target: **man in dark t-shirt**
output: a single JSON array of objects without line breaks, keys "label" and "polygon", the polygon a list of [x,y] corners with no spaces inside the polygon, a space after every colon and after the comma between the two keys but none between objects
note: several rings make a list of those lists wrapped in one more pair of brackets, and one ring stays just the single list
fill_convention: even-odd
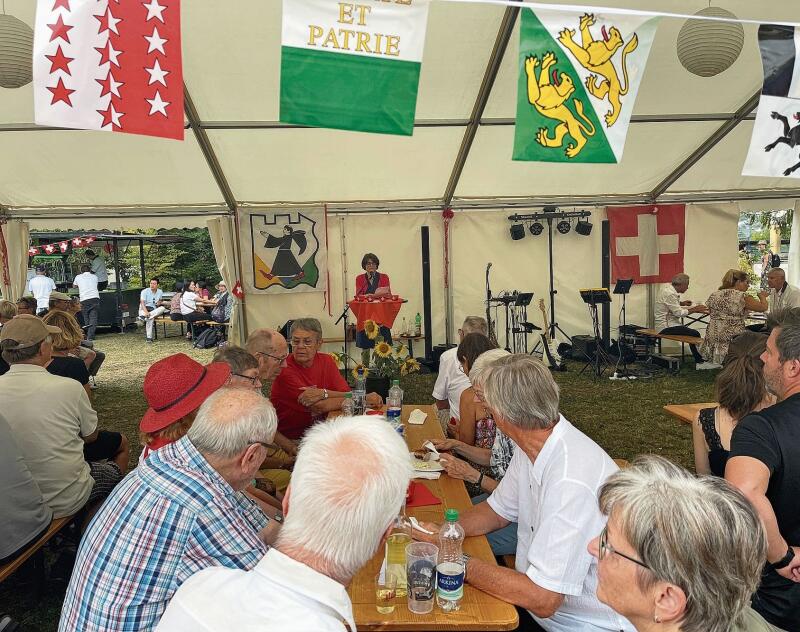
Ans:
[{"label": "man in dark t-shirt", "polygon": [[766,350],[761,357],[764,363],[764,375],[767,387],[779,400],[775,405],[744,417],[737,425],[732,437],[730,456],[724,477],[744,493],[754,505],[766,527],[768,539],[767,561],[759,588],[753,599],[753,607],[770,623],[789,632],[800,632],[800,308],[785,310],[775,316]]}]

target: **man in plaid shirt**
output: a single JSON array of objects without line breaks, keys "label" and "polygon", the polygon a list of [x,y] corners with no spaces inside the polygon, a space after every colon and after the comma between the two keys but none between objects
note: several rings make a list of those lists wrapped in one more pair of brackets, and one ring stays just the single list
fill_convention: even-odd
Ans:
[{"label": "man in plaid shirt", "polygon": [[242,492],[252,479],[266,455],[266,447],[271,444],[278,423],[273,406],[265,398],[251,390],[220,389],[203,403],[187,436],[152,453],[120,483],[92,521],[82,540],[64,604],[58,630],[65,632],[125,632],[153,630],[176,589],[195,572],[212,565],[251,570],[267,551],[267,543],[275,537],[274,525]]}]

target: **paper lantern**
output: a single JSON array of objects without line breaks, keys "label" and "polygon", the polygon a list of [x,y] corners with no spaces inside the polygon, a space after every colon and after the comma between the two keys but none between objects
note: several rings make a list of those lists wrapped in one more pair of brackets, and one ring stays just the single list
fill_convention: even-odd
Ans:
[{"label": "paper lantern", "polygon": [[[677,54],[680,62],[687,71],[702,77],[709,77],[717,75],[729,68],[738,58],[742,50],[744,41],[744,30],[741,23],[700,20],[687,20],[679,32],[677,42]],[[699,11],[694,15],[736,19],[733,13],[718,7],[709,7]]]},{"label": "paper lantern", "polygon": [[13,16],[0,14],[0,86],[4,88],[18,88],[32,82],[32,64],[33,30],[25,23]]}]

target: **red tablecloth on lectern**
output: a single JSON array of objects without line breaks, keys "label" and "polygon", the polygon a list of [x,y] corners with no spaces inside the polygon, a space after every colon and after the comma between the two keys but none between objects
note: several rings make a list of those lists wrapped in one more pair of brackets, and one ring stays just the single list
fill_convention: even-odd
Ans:
[{"label": "red tablecloth on lectern", "polygon": [[397,315],[404,301],[400,300],[394,301],[394,300],[366,302],[353,300],[348,303],[351,309],[357,318],[357,331],[363,331],[365,320],[373,320],[377,325],[386,327],[391,329]]}]

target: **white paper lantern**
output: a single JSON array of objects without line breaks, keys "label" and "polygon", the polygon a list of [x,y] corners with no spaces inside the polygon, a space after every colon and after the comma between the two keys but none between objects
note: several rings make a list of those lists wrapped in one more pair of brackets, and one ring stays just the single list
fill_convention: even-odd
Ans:
[{"label": "white paper lantern", "polygon": [[4,88],[18,88],[32,82],[32,64],[33,30],[25,23],[13,16],[0,14],[0,86]]},{"label": "white paper lantern", "polygon": [[[742,51],[744,40],[744,29],[740,23],[694,20],[687,20],[679,32],[677,42],[677,52],[679,60],[685,69],[694,74],[703,77],[715,76],[732,66]],[[733,13],[718,7],[709,7],[699,11],[695,15],[737,19]]]}]

